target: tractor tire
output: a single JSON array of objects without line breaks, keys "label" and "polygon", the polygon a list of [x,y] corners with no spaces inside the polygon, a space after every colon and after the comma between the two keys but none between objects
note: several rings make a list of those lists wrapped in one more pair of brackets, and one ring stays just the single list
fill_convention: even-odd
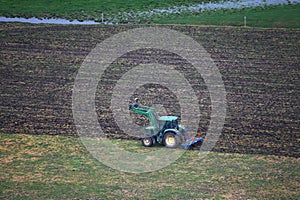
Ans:
[{"label": "tractor tire", "polygon": [[180,138],[176,133],[172,132],[168,132],[164,134],[163,138],[163,142],[164,146],[166,146],[168,148],[175,148],[179,146],[180,144]]},{"label": "tractor tire", "polygon": [[150,147],[153,146],[154,142],[152,137],[145,137],[147,138],[143,138],[142,141],[142,145],[146,147]]}]

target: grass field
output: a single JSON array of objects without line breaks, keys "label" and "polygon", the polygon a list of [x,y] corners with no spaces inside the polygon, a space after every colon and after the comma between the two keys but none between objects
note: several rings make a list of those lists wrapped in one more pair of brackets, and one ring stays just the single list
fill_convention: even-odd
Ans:
[{"label": "grass field", "polygon": [[[69,18],[73,16],[80,17],[80,15],[84,15],[93,17],[102,13],[115,13],[119,12],[140,11],[145,11],[157,8],[165,8],[171,6],[186,5],[198,3],[200,2],[196,0],[165,0],[161,1],[157,0],[130,0],[126,1],[118,0],[110,1],[112,0],[90,0],[86,1],[82,0],[69,0],[63,1],[55,0],[50,2],[45,0],[38,0],[40,1],[33,0],[19,1],[21,0],[14,1],[0,0],[0,15],[11,16],[36,16],[41,17],[48,16],[57,16],[62,17]],[[202,2],[209,2],[209,0],[205,0]]]},{"label": "grass field", "polygon": [[[137,199],[240,199],[298,199],[300,190],[299,175],[300,168],[299,159],[280,156],[230,154],[210,152],[204,159],[200,159],[197,151],[188,151],[174,163],[167,167],[155,172],[139,174],[134,174],[117,171],[106,166],[92,157],[81,143],[79,138],[60,136],[40,136],[17,134],[0,134],[0,146],[1,150],[0,159],[1,168],[0,173],[0,199],[7,199]],[[144,148],[138,141],[126,140],[114,140],[115,143],[119,143],[125,148],[130,147],[131,151],[139,151]],[[161,148],[157,146],[152,149]]]},{"label": "grass field", "polygon": [[[10,1],[0,0],[0,16],[17,17],[59,18],[85,20],[91,20],[102,21],[102,12],[104,15],[104,21],[123,24],[131,23],[136,24],[171,24],[204,25],[239,26],[244,26],[244,16],[247,16],[247,25],[253,27],[300,28],[300,4],[292,5],[268,6],[270,7],[245,8],[240,10],[234,9],[227,9],[201,13],[185,12],[178,14],[146,15],[134,15],[138,12],[184,5],[185,6],[196,4],[200,2],[190,0],[172,1],[174,0],[156,1],[145,0],[139,1],[134,0],[126,1],[97,1],[93,0],[87,1],[78,0],[74,1],[42,1],[37,2],[32,0],[22,1]],[[207,0],[202,2],[210,2]],[[220,1],[212,1],[215,2],[222,2]]]},{"label": "grass field", "polygon": [[280,28],[284,27],[287,28],[300,28],[300,4],[296,5],[280,6],[275,6],[267,8],[256,8],[252,9],[236,10],[220,11],[204,13],[197,15],[186,15],[184,14],[177,16],[176,15],[164,17],[159,17],[152,19],[152,23],[167,24],[184,24],[207,25],[235,26],[244,26],[244,16],[246,16],[246,25],[250,27],[257,27]]}]

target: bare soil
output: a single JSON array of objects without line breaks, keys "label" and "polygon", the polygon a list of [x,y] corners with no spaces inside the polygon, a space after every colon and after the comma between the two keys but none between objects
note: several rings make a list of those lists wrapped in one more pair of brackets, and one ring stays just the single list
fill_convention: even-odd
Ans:
[{"label": "bare soil", "polygon": [[[260,29],[220,27],[172,26],[163,26],[180,31],[198,41],[211,55],[223,78],[227,95],[227,113],[223,132],[213,151],[226,152],[247,153],[281,155],[299,157],[300,137],[300,101],[299,97],[300,87],[300,30],[278,29]],[[77,136],[72,114],[72,90],[76,74],[85,57],[98,43],[115,34],[137,26],[126,26],[36,25],[12,23],[0,23],[1,44],[0,75],[0,133],[16,133],[62,135]],[[113,118],[110,102],[114,86],[124,73],[138,64],[155,62],[167,65],[172,65],[185,76],[194,89],[199,101],[199,107],[202,117],[198,129],[205,133],[208,127],[210,118],[210,102],[209,93],[203,80],[191,65],[177,55],[159,50],[142,50],[125,54],[120,58],[107,70],[99,82],[96,100],[97,110],[99,121],[107,136],[114,138],[135,139],[119,129]],[[168,113],[178,115],[178,100],[171,91],[159,85],[149,84],[138,89],[135,94],[145,100],[143,104],[163,104]],[[144,123],[142,118],[135,118],[138,124]]]}]

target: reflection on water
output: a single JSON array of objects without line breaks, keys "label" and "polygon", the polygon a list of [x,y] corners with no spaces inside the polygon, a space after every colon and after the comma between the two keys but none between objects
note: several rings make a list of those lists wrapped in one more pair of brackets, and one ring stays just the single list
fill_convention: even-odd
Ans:
[{"label": "reflection on water", "polygon": [[70,21],[65,19],[59,18],[40,19],[35,17],[29,18],[28,19],[24,18],[17,18],[19,17],[14,18],[4,17],[0,17],[0,22],[18,22],[31,23],[38,24],[42,23],[49,24],[100,24],[99,22],[91,21],[93,20],[80,21],[76,20]]}]

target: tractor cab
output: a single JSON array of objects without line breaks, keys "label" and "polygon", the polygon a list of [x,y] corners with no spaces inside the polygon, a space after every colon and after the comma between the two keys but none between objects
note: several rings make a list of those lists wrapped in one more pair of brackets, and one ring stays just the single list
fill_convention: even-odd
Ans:
[{"label": "tractor cab", "polygon": [[160,117],[159,118],[159,129],[162,130],[170,129],[174,129],[178,130],[179,128],[178,121],[178,117],[176,116],[162,116]]}]

